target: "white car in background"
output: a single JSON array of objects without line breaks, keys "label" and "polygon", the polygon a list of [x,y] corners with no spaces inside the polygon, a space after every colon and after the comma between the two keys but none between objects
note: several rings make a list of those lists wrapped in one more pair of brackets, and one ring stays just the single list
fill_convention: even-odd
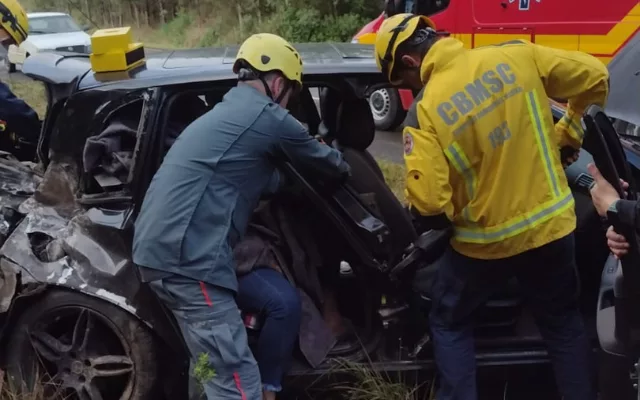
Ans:
[{"label": "white car in background", "polygon": [[18,46],[14,45],[9,46],[6,59],[6,63],[10,73],[16,71],[16,65],[22,65],[28,56],[42,50],[49,50],[82,53],[91,53],[91,42],[90,37],[87,33],[88,27],[81,28],[69,14],[58,12],[38,12],[27,14],[29,25],[29,34],[26,40]]}]

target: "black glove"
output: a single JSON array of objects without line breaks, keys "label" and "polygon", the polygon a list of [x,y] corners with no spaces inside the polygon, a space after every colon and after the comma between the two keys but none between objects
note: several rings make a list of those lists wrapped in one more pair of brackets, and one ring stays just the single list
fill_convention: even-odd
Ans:
[{"label": "black glove", "polygon": [[414,227],[418,234],[425,232],[431,229],[442,230],[451,227],[451,223],[446,214],[442,214],[431,216],[423,216],[413,207],[409,206],[409,212],[410,212]]},{"label": "black glove", "polygon": [[570,146],[565,146],[560,149],[561,162],[564,168],[569,166],[578,160],[580,150],[574,148]]}]

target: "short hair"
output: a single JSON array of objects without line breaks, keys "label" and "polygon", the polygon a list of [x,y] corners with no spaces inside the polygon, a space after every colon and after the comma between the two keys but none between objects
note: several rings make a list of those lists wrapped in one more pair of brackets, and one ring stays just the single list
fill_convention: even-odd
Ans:
[{"label": "short hair", "polygon": [[286,78],[283,73],[277,70],[273,70],[262,74],[264,80],[268,82],[272,81],[279,77],[286,79]]}]

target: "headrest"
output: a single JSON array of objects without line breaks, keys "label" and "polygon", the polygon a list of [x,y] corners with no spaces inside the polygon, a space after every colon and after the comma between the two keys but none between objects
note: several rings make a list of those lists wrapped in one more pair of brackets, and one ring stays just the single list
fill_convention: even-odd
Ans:
[{"label": "headrest", "polygon": [[349,96],[342,101],[338,109],[337,116],[337,127],[335,137],[338,141],[339,145],[349,147],[356,150],[363,151],[369,147],[375,138],[375,123],[368,100]]},{"label": "headrest", "polygon": [[340,91],[332,88],[326,87],[320,90],[319,95],[320,111],[322,120],[330,135],[334,135],[337,129],[337,125],[336,125],[338,109],[342,100]]},{"label": "headrest", "polygon": [[318,114],[318,110],[315,102],[308,87],[304,87],[300,95],[300,104],[305,114],[306,122],[309,127],[309,130],[312,135],[316,135],[321,121],[320,115]]}]

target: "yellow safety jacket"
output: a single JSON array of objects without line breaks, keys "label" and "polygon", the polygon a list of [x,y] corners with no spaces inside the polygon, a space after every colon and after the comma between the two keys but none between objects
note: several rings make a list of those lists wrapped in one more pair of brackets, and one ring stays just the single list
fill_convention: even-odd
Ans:
[{"label": "yellow safety jacket", "polygon": [[[608,90],[608,72],[604,64],[586,53],[554,49],[519,40],[468,50],[456,38],[444,38],[434,44],[421,64],[421,76],[425,87],[417,98],[405,121],[404,146],[407,171],[406,195],[412,206],[424,216],[446,213],[456,229],[451,245],[459,252],[473,258],[492,259],[509,257],[544,245],[567,235],[575,229],[576,221],[573,198],[563,170],[559,149],[566,145],[580,149],[584,133],[580,121],[585,108],[591,104],[604,105]],[[567,114],[554,126],[548,97],[568,100]]]}]

